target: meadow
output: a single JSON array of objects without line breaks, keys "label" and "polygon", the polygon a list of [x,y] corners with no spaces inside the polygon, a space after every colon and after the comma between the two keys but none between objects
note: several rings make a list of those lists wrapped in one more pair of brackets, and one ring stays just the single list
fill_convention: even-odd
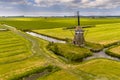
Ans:
[{"label": "meadow", "polygon": [[[94,75],[94,79],[91,80],[120,80],[119,73],[120,75],[120,64],[119,62],[106,59],[95,59],[93,60],[89,60],[91,61],[84,62],[76,66],[74,66],[76,69],[84,71],[90,74]],[[80,79],[74,75],[70,73],[63,70],[58,70],[60,71],[57,71],[48,75],[44,76],[39,78],[38,80],[82,80]],[[85,77],[85,75],[83,80],[89,80]]]},{"label": "meadow", "polygon": [[[120,33],[119,35],[120,31],[120,23],[114,23],[112,24],[103,24],[97,25],[94,27],[88,28],[84,28],[85,32],[84,37],[85,35],[85,40],[88,42],[97,43],[105,46],[111,44],[120,40]],[[74,37],[74,30],[72,30],[66,29],[68,30],[61,28],[55,28],[53,29],[47,29],[33,30],[33,32],[35,32],[46,35],[55,37],[59,39],[73,39]]]},{"label": "meadow", "polygon": [[31,51],[29,51],[30,49],[30,43],[26,40],[23,38],[22,38],[19,36],[15,34],[10,31],[5,31],[7,32],[0,32],[0,62],[1,64],[13,62],[18,60],[18,61],[26,58],[31,55],[32,55]]},{"label": "meadow", "polygon": [[[68,27],[72,27],[77,25],[77,18],[51,18],[47,17],[49,18],[0,18],[0,22],[3,23],[10,25],[22,30],[27,30],[42,29],[48,29],[55,28]],[[89,25],[96,26],[94,25],[103,24],[114,23],[118,23],[120,22],[120,18],[81,18],[81,24],[82,26]]]},{"label": "meadow", "polygon": [[[61,39],[73,39],[74,35],[74,30],[65,29],[65,27],[72,27],[77,25],[77,19],[75,18],[4,18],[6,19],[2,18],[4,19],[0,19],[1,23],[4,23],[15,27],[22,30],[32,30],[39,33],[50,36],[55,37]],[[86,26],[90,25],[91,27],[92,28],[87,28],[83,29],[85,30],[85,37],[87,42],[98,43],[104,45],[106,45],[119,41],[120,37],[119,39],[119,26],[120,18],[81,18],[81,26]],[[56,33],[58,34],[55,34]]]},{"label": "meadow", "polygon": [[[11,31],[7,30],[8,31],[0,31],[0,80],[18,80],[20,78],[29,74],[29,75],[33,73],[41,71],[43,69],[49,65],[44,65],[46,64],[46,60],[42,57],[37,55],[38,54],[33,54],[31,50],[31,44],[30,42],[19,35],[18,35]],[[0,27],[1,28],[3,28],[3,26]]]},{"label": "meadow", "polygon": [[89,61],[77,66],[78,69],[82,70],[91,74],[96,75],[96,77],[100,78],[97,80],[101,79],[99,80],[120,80],[119,73],[120,75],[120,66],[119,68],[120,64],[119,62],[106,59],[97,59]]},{"label": "meadow", "polygon": [[57,71],[49,75],[45,76],[42,77],[37,79],[38,80],[78,80],[80,79],[75,76],[63,70],[58,70],[60,71]]},{"label": "meadow", "polygon": [[118,44],[114,46],[113,46],[106,50],[106,53],[111,56],[113,56],[119,58],[120,58],[120,45]]},{"label": "meadow", "polygon": [[[25,30],[31,31],[45,35],[53,37],[59,39],[68,40],[72,40],[74,36],[74,30],[72,29],[67,29],[68,27],[72,27],[77,25],[76,20],[77,22],[76,18],[0,18],[0,29],[6,28],[5,26],[1,26],[2,24],[6,24],[17,28],[21,30],[21,31],[18,30],[16,31],[12,30],[0,31],[0,80],[17,80],[21,79],[26,80],[25,77],[32,76],[32,74],[35,74],[43,72],[47,69],[49,69],[50,73],[45,73],[45,75],[41,75],[36,79],[39,80],[120,80],[119,73],[120,75],[120,62],[118,61],[111,60],[107,59],[102,59],[104,58],[90,60],[83,62],[79,61],[78,63],[67,63],[63,60],[57,55],[52,52],[48,48],[49,42],[44,40],[33,37],[29,35],[22,31],[27,31]],[[85,31],[85,40],[91,43],[87,43],[85,44],[91,47],[91,46],[95,48],[98,47],[102,50],[102,45],[106,46],[115,42],[118,42],[120,39],[120,19],[118,18],[81,18],[81,25],[84,26],[91,26],[93,27],[83,28]],[[81,56],[87,56],[92,54],[91,51],[85,48],[79,48],[76,46],[71,45],[67,44],[59,44],[55,43],[59,49],[57,54],[61,55],[71,60],[73,59],[73,60],[77,58],[81,58]],[[116,46],[109,49],[109,51],[115,54],[120,55],[120,50],[119,52],[120,47]],[[56,46],[52,46],[51,49],[55,50]],[[60,69],[55,70],[54,69],[56,66]],[[91,78],[86,75],[92,75],[92,78]],[[52,65],[53,69],[51,67]],[[95,43],[94,45],[92,44]],[[110,55],[113,56],[115,55]],[[81,77],[82,79],[79,78]]]}]

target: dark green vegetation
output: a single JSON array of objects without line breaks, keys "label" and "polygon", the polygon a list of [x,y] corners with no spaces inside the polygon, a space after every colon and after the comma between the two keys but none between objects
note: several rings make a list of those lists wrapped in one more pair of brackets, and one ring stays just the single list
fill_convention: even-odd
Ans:
[{"label": "dark green vegetation", "polygon": [[83,59],[84,58],[90,56],[92,56],[92,52],[89,52],[91,51],[85,48],[80,47],[69,44],[59,44],[61,43],[57,44],[59,43],[53,43],[55,44],[50,43],[48,46],[48,49],[52,51],[56,54],[62,56],[66,58],[70,61],[82,61]]},{"label": "dark green vegetation", "polygon": [[102,50],[103,48],[103,46],[99,44],[88,42],[87,43],[86,41],[85,46],[91,50],[93,52],[98,52]]}]

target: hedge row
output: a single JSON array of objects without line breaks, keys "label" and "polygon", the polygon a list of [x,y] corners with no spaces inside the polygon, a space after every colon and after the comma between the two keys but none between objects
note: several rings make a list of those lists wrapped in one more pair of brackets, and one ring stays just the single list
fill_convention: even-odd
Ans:
[{"label": "hedge row", "polygon": [[91,48],[89,49],[93,52],[98,52],[102,50],[103,50],[104,47],[102,45],[94,43],[88,42],[86,42],[85,45],[86,47]]},{"label": "hedge row", "polygon": [[92,56],[92,52],[88,49],[81,47],[76,46],[71,44],[64,44],[56,43],[52,43],[48,45],[48,49],[55,53],[56,54],[61,56],[64,57],[70,61],[82,61],[84,57],[85,58],[89,56]]}]

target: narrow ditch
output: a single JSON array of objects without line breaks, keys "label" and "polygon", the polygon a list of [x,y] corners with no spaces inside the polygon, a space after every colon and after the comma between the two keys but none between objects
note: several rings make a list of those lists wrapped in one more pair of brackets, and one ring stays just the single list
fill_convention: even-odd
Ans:
[{"label": "narrow ditch", "polygon": [[45,75],[52,73],[51,72],[47,70],[44,71],[39,73],[37,73],[33,74],[27,77],[25,77],[19,80],[36,80],[41,77]]},{"label": "narrow ditch", "polygon": [[120,61],[120,59],[115,57],[113,57],[105,53],[105,51],[109,48],[104,48],[103,50],[99,52],[93,53],[93,56],[91,56],[86,58],[85,57],[83,61],[87,61],[92,59],[101,58],[112,59],[110,60]]},{"label": "narrow ditch", "polygon": [[59,43],[66,43],[66,41],[64,41],[56,39],[49,37],[39,34],[32,32],[26,32],[26,33],[36,37],[41,38],[50,42]]},{"label": "narrow ditch", "polygon": [[[36,80],[40,78],[55,72],[60,70],[61,69],[55,66],[49,66],[47,67],[42,69],[42,68],[39,70],[36,69],[35,72],[26,74],[25,76],[19,76],[21,77],[16,80]],[[14,78],[13,77],[13,79],[14,79]]]}]

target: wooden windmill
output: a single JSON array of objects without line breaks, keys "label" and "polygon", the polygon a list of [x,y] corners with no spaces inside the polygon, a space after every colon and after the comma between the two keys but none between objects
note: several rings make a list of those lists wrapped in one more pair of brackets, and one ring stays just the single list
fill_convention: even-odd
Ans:
[{"label": "wooden windmill", "polygon": [[73,43],[78,46],[84,46],[85,41],[84,36],[84,31],[80,25],[80,20],[79,11],[77,12],[78,20],[78,25],[75,30],[75,35],[74,36]]}]

